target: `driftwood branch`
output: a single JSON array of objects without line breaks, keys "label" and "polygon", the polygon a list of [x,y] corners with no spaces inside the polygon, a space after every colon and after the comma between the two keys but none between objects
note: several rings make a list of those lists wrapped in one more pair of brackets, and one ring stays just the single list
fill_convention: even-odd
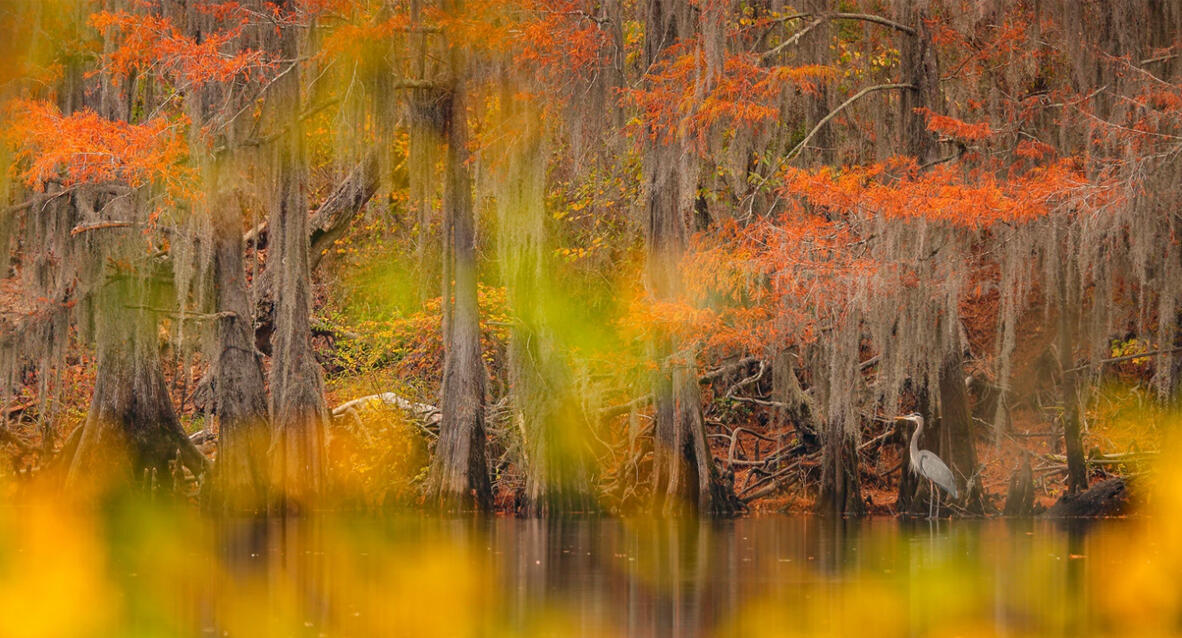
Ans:
[{"label": "driftwood branch", "polygon": [[179,460],[181,464],[190,470],[194,476],[200,476],[208,472],[212,466],[212,462],[196,447],[190,436],[185,434],[178,426],[175,430],[175,440],[178,446]]},{"label": "driftwood branch", "polygon": [[20,415],[30,408],[35,407],[38,403],[35,401],[30,401],[5,408],[0,411],[0,418],[5,419],[10,419]]},{"label": "driftwood branch", "polygon": [[[1091,465],[1116,465],[1142,461],[1156,457],[1160,451],[1152,450],[1136,452],[1103,454],[1085,458],[1085,463]],[[1064,465],[1068,462],[1065,455],[1051,454],[1041,454],[1041,458],[1052,463]]]},{"label": "driftwood branch", "polygon": [[759,498],[775,492],[779,487],[784,477],[791,472],[798,469],[807,462],[814,461],[819,452],[815,454],[801,457],[788,465],[745,488],[738,497],[745,503],[749,503]]},{"label": "driftwood branch", "polygon": [[314,270],[319,263],[325,249],[338,239],[353,219],[377,191],[379,180],[379,167],[377,151],[370,151],[342,182],[310,216],[309,221],[311,266]]}]

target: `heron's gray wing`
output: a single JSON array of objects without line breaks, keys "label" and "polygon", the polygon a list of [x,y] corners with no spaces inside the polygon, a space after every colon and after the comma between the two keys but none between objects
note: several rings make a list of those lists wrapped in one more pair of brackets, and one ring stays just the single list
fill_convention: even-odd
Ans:
[{"label": "heron's gray wing", "polygon": [[917,462],[921,475],[934,482],[955,498],[959,496],[954,475],[947,465],[935,454],[928,450],[920,450]]}]

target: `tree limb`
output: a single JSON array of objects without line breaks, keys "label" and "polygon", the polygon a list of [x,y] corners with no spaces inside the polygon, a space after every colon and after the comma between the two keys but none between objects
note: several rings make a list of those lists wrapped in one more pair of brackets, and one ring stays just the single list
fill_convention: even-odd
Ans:
[{"label": "tree limb", "polygon": [[73,228],[70,233],[72,237],[87,232],[97,230],[133,227],[136,223],[129,221],[106,221],[80,225]]},{"label": "tree limb", "polygon": [[862,89],[849,98],[820,120],[809,132],[787,155],[786,159],[790,160],[798,155],[821,128],[843,110],[864,96],[876,91],[896,89],[914,89],[915,85],[907,83],[890,83],[870,86]]},{"label": "tree limb", "polygon": [[795,44],[805,35],[825,21],[824,16],[815,20],[795,33],[789,38],[772,49],[762,54],[762,59],[767,60],[773,57],[784,49]]},{"label": "tree limb", "polygon": [[916,36],[916,30],[912,27],[899,23],[877,15],[858,13],[835,13],[827,15],[830,19],[853,20],[857,20],[869,22],[892,28],[912,36]]},{"label": "tree limb", "polygon": [[819,15],[819,19],[824,20],[857,20],[870,22],[895,29],[912,36],[916,35],[916,30],[912,27],[899,23],[878,15],[860,13],[839,12],[835,13],[813,14],[815,13],[797,13],[777,19],[780,23],[806,18],[815,15]]},{"label": "tree limb", "polygon": [[[375,194],[378,186],[378,160],[376,151],[370,151],[309,217],[309,230],[311,246],[311,266],[314,270],[319,262],[324,249],[341,234],[348,223]],[[267,230],[268,222],[264,221],[245,233],[242,240],[246,243],[257,242],[259,237]]]},{"label": "tree limb", "polygon": [[824,22],[832,20],[857,20],[874,23],[891,28],[912,36],[916,36],[916,30],[912,27],[893,21],[878,15],[858,13],[846,13],[827,13],[819,14],[805,13],[795,14],[779,19],[781,23],[805,18],[817,15],[816,19],[795,33],[781,44],[762,54],[762,58],[766,60],[774,56],[784,49],[795,44],[806,34]]},{"label": "tree limb", "polygon": [[1099,366],[1123,362],[1143,358],[1147,358],[1177,353],[1182,352],[1182,347],[1177,348],[1166,349],[1137,354],[1132,354],[1111,358],[1099,360],[1092,364],[1077,366],[1066,371],[1067,372],[1076,372],[1084,370],[1094,365]]}]

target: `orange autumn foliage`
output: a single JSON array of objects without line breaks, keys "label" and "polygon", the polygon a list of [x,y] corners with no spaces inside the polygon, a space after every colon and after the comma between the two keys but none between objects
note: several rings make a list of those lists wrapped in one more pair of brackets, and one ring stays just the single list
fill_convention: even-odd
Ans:
[{"label": "orange autumn foliage", "polygon": [[811,343],[819,337],[824,327],[843,320],[859,283],[882,266],[852,251],[859,239],[845,225],[811,213],[800,205],[777,218],[756,220],[744,225],[730,220],[714,232],[697,235],[682,265],[684,295],[668,302],[637,294],[627,314],[628,323],[647,332],[675,336],[680,342],[718,353],[760,353],[773,344],[777,347]]},{"label": "orange autumn foliage", "polygon": [[782,195],[802,197],[813,205],[844,214],[877,214],[897,220],[920,218],[961,227],[986,227],[996,223],[1027,221],[1049,214],[1057,203],[1093,186],[1082,174],[1073,160],[1065,160],[1032,169],[1009,179],[984,170],[967,170],[954,165],[937,166],[921,173],[913,160],[897,158],[888,162],[841,169],[826,167],[813,171],[791,168],[786,171]]},{"label": "orange autumn foliage", "polygon": [[405,15],[393,15],[382,20],[343,24],[335,29],[324,40],[320,48],[319,54],[327,57],[342,56],[354,60],[361,60],[374,44],[386,42],[410,26],[410,18]]},{"label": "orange autumn foliage", "polygon": [[780,114],[779,104],[785,91],[793,88],[808,93],[816,92],[819,83],[837,77],[834,68],[822,65],[806,65],[795,67],[764,66],[758,55],[751,53],[728,54],[724,57],[720,68],[710,68],[700,38],[681,41],[667,48],[667,55],[656,62],[647,74],[648,86],[641,89],[630,88],[622,90],[622,102],[640,111],[645,133],[649,138],[666,142],[679,137],[702,141],[716,126],[756,128],[774,123]]},{"label": "orange autumn foliage", "polygon": [[104,57],[105,71],[117,77],[126,77],[133,73],[153,72],[172,81],[179,86],[198,86],[211,82],[226,82],[264,66],[261,52],[249,50],[233,53],[226,52],[247,23],[247,17],[234,2],[204,6],[203,11],[228,22],[224,30],[204,33],[200,41],[183,34],[169,18],[119,11],[94,13],[90,18],[91,27],[106,32],[119,44]]},{"label": "orange autumn foliage", "polygon": [[927,127],[930,131],[941,134],[953,139],[973,142],[987,139],[994,134],[988,123],[970,124],[952,117],[938,114],[926,108],[916,108],[916,112],[924,116],[927,123]]},{"label": "orange autumn foliage", "polygon": [[514,62],[523,65],[535,65],[543,73],[551,76],[566,75],[581,75],[593,71],[603,62],[605,50],[609,43],[608,33],[590,18],[591,14],[582,8],[587,3],[576,0],[520,0],[521,8],[528,16],[515,31],[517,35],[513,55]]},{"label": "orange autumn foliage", "polygon": [[183,121],[172,121],[159,117],[140,124],[109,120],[87,109],[65,116],[52,104],[34,100],[19,100],[8,104],[10,128],[3,133],[3,140],[13,149],[14,169],[27,185],[37,188],[52,180],[59,180],[66,184],[114,181],[124,182],[133,187],[154,183],[164,185],[173,195],[185,189],[191,172],[181,164],[187,155],[187,147],[181,132]]}]

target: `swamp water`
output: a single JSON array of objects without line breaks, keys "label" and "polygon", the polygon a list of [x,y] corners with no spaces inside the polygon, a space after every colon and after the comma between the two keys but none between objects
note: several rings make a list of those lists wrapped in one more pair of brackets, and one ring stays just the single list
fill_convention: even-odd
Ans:
[{"label": "swamp water", "polygon": [[41,505],[0,511],[0,636],[776,636],[809,635],[890,636],[973,636],[1171,635],[1180,631],[1179,580],[1167,567],[1176,559],[1178,544],[1147,534],[1144,520],[1104,520],[1083,527],[1038,520],[907,522],[887,519],[835,522],[809,517],[758,517],[728,521],[684,522],[615,519],[523,520],[508,518],[439,520],[430,518],[329,515],[306,519],[217,522],[185,509],[122,503],[85,516]]}]

